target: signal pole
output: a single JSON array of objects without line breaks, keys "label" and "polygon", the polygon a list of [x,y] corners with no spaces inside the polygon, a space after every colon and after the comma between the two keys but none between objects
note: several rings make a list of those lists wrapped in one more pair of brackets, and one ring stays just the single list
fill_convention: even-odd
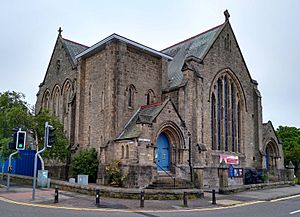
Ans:
[{"label": "signal pole", "polygon": [[[7,174],[7,191],[9,191],[10,183],[10,174],[12,171],[11,160],[13,155],[17,154],[19,151],[19,149],[17,149],[17,151],[11,154],[10,153],[8,166],[9,170]],[[21,132],[21,128],[19,128],[18,131],[15,132],[16,134],[18,136],[14,137],[16,139],[16,142],[15,147],[17,147],[19,132],[20,130]],[[15,136],[15,134],[13,135],[14,136]],[[26,139],[26,136],[25,137]]]},{"label": "signal pole", "polygon": [[36,152],[34,160],[34,172],[33,183],[32,200],[35,200],[35,196],[36,180],[37,164],[37,157],[38,155],[46,150],[46,146],[48,138],[48,129],[47,131],[48,126],[48,122],[45,122],[45,126],[44,139],[44,145],[43,149],[37,152]]}]

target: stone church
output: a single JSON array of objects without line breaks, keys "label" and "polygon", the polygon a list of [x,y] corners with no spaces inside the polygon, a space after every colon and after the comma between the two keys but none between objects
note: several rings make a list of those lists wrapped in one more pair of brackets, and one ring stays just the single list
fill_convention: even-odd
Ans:
[{"label": "stone church", "polygon": [[147,187],[164,177],[174,178],[179,181],[186,181],[199,188],[210,188],[219,186],[218,168],[223,160],[229,168],[228,186],[243,185],[244,168],[255,168],[266,172],[275,179],[280,179],[283,174],[284,165],[282,146],[278,140],[271,122],[263,123],[261,99],[257,81],[252,78],[245,62],[229,20],[229,13],[225,11],[225,23],[159,51],[119,35],[113,34],[89,47],[64,38],[60,29],[44,79],[39,88],[36,105],[36,113],[46,108],[63,123],[65,133],[69,139],[71,151],[87,148],[96,148],[100,164],[97,179],[98,184],[107,184],[106,166],[113,160],[120,161],[123,174],[127,176],[126,187]]}]

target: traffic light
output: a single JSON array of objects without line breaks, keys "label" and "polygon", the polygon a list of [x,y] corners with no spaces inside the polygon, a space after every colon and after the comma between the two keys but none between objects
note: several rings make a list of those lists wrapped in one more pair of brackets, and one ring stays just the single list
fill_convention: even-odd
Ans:
[{"label": "traffic light", "polygon": [[24,131],[19,131],[17,132],[17,136],[16,149],[19,150],[23,150],[25,149],[26,137],[26,132]]},{"label": "traffic light", "polygon": [[12,132],[13,141],[11,142],[9,142],[9,149],[14,150],[16,149],[17,139],[17,134],[19,130],[19,128],[14,128],[12,129],[13,133]]},{"label": "traffic light", "polygon": [[52,146],[55,142],[55,133],[54,133],[56,129],[52,126],[50,125],[48,125],[46,130],[47,132],[47,137],[46,146],[48,147],[52,147]]}]

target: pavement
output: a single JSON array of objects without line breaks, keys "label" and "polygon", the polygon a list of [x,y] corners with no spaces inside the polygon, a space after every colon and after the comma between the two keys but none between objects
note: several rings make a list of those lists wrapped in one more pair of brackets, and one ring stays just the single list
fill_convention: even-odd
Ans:
[{"label": "pavement", "polygon": [[198,199],[188,199],[186,208],[183,204],[183,200],[145,200],[143,209],[140,206],[140,200],[130,199],[122,199],[103,197],[100,196],[100,206],[95,205],[96,200],[95,196],[88,195],[65,191],[59,190],[58,203],[54,203],[55,189],[46,189],[38,188],[35,192],[35,200],[32,200],[32,186],[17,185],[12,183],[8,192],[6,186],[0,184],[0,200],[4,200],[10,202],[25,205],[27,204],[32,205],[50,206],[71,209],[97,209],[101,208],[119,210],[167,210],[198,209],[218,207],[222,207],[235,206],[255,203],[263,201],[268,201],[295,195],[300,195],[300,185],[262,190],[241,192],[228,195],[224,195],[216,194],[216,205],[212,205],[212,194],[207,192],[204,193],[204,198]]}]

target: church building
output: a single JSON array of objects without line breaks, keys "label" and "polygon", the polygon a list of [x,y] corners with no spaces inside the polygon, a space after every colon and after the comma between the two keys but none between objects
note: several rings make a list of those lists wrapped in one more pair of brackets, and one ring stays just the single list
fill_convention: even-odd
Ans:
[{"label": "church building", "polygon": [[262,123],[262,97],[258,89],[258,82],[252,78],[245,62],[229,20],[229,12],[225,11],[225,23],[159,51],[114,33],[90,47],[63,38],[60,29],[44,79],[39,88],[36,105],[36,113],[46,108],[63,123],[65,133],[69,139],[72,153],[79,149],[94,148],[98,151],[99,166],[97,183],[108,184],[108,179],[104,168],[116,159],[120,162],[122,173],[127,176],[126,187],[148,187],[164,179],[173,178],[179,183],[184,183],[199,188],[213,188],[219,185],[218,169],[221,162],[225,162],[229,169],[228,186],[243,185],[245,168],[254,168],[268,172],[270,178],[279,180],[283,176],[284,162],[282,147],[276,136],[271,122]]}]

